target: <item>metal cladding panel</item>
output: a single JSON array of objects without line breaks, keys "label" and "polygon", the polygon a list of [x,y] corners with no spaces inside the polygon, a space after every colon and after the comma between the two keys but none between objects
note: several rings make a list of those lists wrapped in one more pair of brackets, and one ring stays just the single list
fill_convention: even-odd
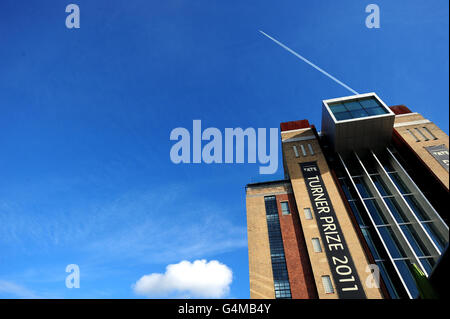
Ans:
[{"label": "metal cladding panel", "polygon": [[321,128],[322,138],[326,140],[326,142],[334,147],[334,142],[336,138],[335,134],[336,134],[335,126],[334,121],[332,118],[325,105],[323,103],[322,108],[322,121]]}]

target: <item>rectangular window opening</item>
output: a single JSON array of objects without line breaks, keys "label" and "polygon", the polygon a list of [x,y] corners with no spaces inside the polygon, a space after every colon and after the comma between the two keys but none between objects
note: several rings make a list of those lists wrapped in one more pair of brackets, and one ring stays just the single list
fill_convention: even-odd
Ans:
[{"label": "rectangular window opening", "polygon": [[420,142],[420,141],[414,133],[409,129],[407,129],[408,133],[414,138],[416,142]]},{"label": "rectangular window opening", "polygon": [[432,140],[436,140],[438,139],[427,127],[423,127],[423,129],[434,139]]},{"label": "rectangular window opening", "polygon": [[314,155],[315,154],[311,144],[307,144],[311,155]]},{"label": "rectangular window opening", "polygon": [[331,294],[334,293],[334,290],[330,276],[326,275],[327,276],[322,276],[322,281],[324,289],[327,294]]},{"label": "rectangular window opening", "polygon": [[308,221],[309,220],[313,219],[312,213],[310,208],[304,208],[304,211],[305,217]]},{"label": "rectangular window opening", "polygon": [[319,238],[312,238],[312,241],[314,252],[318,252],[318,253],[322,252],[322,250]]},{"label": "rectangular window opening", "polygon": [[425,141],[427,141],[430,139],[426,137],[419,128],[415,128],[415,129],[419,134],[419,135],[423,137]]},{"label": "rectangular window opening", "polygon": [[[275,298],[286,299],[291,299],[291,294],[288,274],[281,230],[276,197],[274,196],[264,196],[265,203],[267,224],[268,230],[269,244],[271,257],[273,277],[274,281]],[[286,201],[281,203],[287,203]]]},{"label": "rectangular window opening", "polygon": [[307,156],[307,155],[304,145],[301,144],[300,146],[302,151],[303,156]]},{"label": "rectangular window opening", "polygon": [[282,211],[282,215],[290,215],[289,205],[287,201],[283,202],[280,202],[281,207]]}]

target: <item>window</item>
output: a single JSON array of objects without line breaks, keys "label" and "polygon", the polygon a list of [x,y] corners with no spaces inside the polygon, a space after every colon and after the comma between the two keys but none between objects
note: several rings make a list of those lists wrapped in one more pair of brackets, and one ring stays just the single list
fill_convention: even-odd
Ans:
[{"label": "window", "polygon": [[336,118],[339,122],[339,120],[344,120],[351,119],[352,117],[351,113],[349,112],[341,112],[343,113],[338,113],[334,114]]},{"label": "window", "polygon": [[404,281],[407,287],[413,298],[417,298],[419,294],[419,292],[410,268],[411,263],[409,261],[405,260],[398,260],[394,261],[396,266],[401,274]]},{"label": "window", "polygon": [[367,228],[361,228],[362,233],[366,241],[373,256],[375,260],[379,260],[381,259],[380,255],[372,238],[371,230],[370,230]]},{"label": "window", "polygon": [[385,264],[385,262],[379,261],[375,261],[378,266],[380,271],[381,277],[382,277],[392,299],[398,299],[400,298],[396,290],[394,283],[393,283],[387,270]]},{"label": "window", "polygon": [[366,183],[363,178],[359,177],[356,177],[353,179],[357,189],[359,192],[362,198],[373,198],[373,194],[370,191]]},{"label": "window", "polygon": [[408,220],[404,214],[402,209],[400,207],[396,199],[392,197],[385,197],[384,200],[394,217],[398,223],[402,223]]},{"label": "window", "polygon": [[408,241],[414,250],[417,256],[421,257],[425,256],[429,256],[430,254],[428,250],[425,246],[422,240],[419,236],[415,230],[412,225],[408,224],[409,225],[402,225],[400,226]]},{"label": "window", "polygon": [[320,240],[317,238],[312,238],[312,241],[314,252],[322,252],[321,243],[320,245]]},{"label": "window", "polygon": [[277,201],[275,196],[264,196],[265,203],[267,224],[272,267],[275,293],[275,298],[290,299],[291,295],[289,280],[282,237],[278,213]]},{"label": "window", "polygon": [[426,127],[423,127],[424,130],[435,140],[439,139]]},{"label": "window", "polygon": [[370,115],[378,115],[385,114],[385,113],[384,109],[378,108],[372,108],[370,109],[366,109],[367,113]]},{"label": "window", "polygon": [[277,205],[275,196],[268,196],[264,197],[265,202],[266,214],[268,216],[273,215],[277,215],[278,213]]},{"label": "window", "polygon": [[275,291],[275,298],[278,299],[291,299],[291,297],[290,286],[289,281],[281,280],[276,280],[274,281]]},{"label": "window", "polygon": [[360,103],[356,101],[351,101],[353,102],[348,102],[344,103],[345,106],[347,110],[351,112],[356,111],[362,110],[363,109],[361,104]]},{"label": "window", "polygon": [[431,273],[435,264],[435,262],[434,258],[425,258],[421,257],[423,258],[419,258],[422,264],[428,273],[428,274],[432,274]]},{"label": "window", "polygon": [[396,171],[392,165],[386,152],[381,152],[383,153],[376,154],[386,172],[391,173]]},{"label": "window", "polygon": [[307,155],[304,145],[301,144],[300,146],[302,151],[303,156],[307,156]]},{"label": "window", "polygon": [[333,103],[328,106],[336,119],[337,120],[344,120],[378,115],[387,114],[388,112],[375,98],[371,97],[367,98],[359,99],[346,102],[338,103]]},{"label": "window", "polygon": [[447,241],[442,238],[439,234],[436,227],[434,226],[432,222],[428,222],[426,223],[422,223],[422,224],[427,232],[430,236],[433,241],[440,250],[440,251],[444,251]]},{"label": "window", "polygon": [[414,138],[416,142],[419,142],[420,141],[414,133],[409,129],[407,129],[408,133]]},{"label": "window", "polygon": [[371,155],[367,156],[359,155],[363,163],[364,168],[365,167],[367,171],[370,175],[377,174],[378,174],[378,165],[374,157],[370,156]]},{"label": "window", "polygon": [[310,208],[304,208],[304,211],[305,217],[308,221],[309,220],[313,219],[312,213]]},{"label": "window", "polygon": [[398,189],[402,194],[408,194],[412,192],[409,189],[401,179],[398,173],[390,173],[389,175],[394,183]]},{"label": "window", "polygon": [[294,145],[293,148],[295,155],[295,157],[299,157],[299,155],[297,147]]},{"label": "window", "polygon": [[368,199],[368,200],[364,200],[364,202],[368,210],[376,225],[383,225],[387,224],[387,221],[375,199]]},{"label": "window", "polygon": [[388,249],[393,259],[394,258],[405,258],[406,256],[405,252],[403,250],[397,240],[397,239],[390,226],[385,226],[381,227],[378,227],[378,229],[382,238]]},{"label": "window", "polygon": [[429,220],[429,219],[422,207],[419,203],[414,195],[406,195],[404,197],[409,206],[413,211],[417,217],[420,221],[424,221]]},{"label": "window", "polygon": [[361,205],[360,201],[349,201],[349,204],[355,217],[357,221],[359,226],[367,226],[367,222],[365,218],[362,217],[365,216],[365,210],[363,206]]},{"label": "window", "polygon": [[314,155],[314,151],[311,144],[307,144],[311,155]]},{"label": "window", "polygon": [[349,171],[351,176],[359,176],[363,174],[364,173],[362,167],[359,162],[355,156],[348,157],[350,158],[345,159],[345,163]]},{"label": "window", "polygon": [[330,276],[326,275],[327,276],[322,276],[322,281],[325,292],[328,294],[334,293],[334,291],[332,283]]},{"label": "window", "polygon": [[418,129],[420,128],[415,128],[416,131],[423,137],[425,141],[426,141],[430,140]]},{"label": "window", "polygon": [[373,181],[373,182],[378,190],[380,192],[381,196],[385,196],[392,195],[388,188],[381,177],[377,174],[378,175],[372,175],[371,177]]},{"label": "window", "polygon": [[347,199],[350,200],[354,200],[358,198],[358,196],[355,192],[352,185],[347,177],[339,179],[341,184],[341,186]]},{"label": "window", "polygon": [[290,215],[289,205],[288,202],[280,202],[282,211],[282,215]]},{"label": "window", "polygon": [[350,112],[353,118],[358,118],[365,117],[369,116],[368,112],[366,110],[362,109],[361,110],[357,110],[353,111]]}]

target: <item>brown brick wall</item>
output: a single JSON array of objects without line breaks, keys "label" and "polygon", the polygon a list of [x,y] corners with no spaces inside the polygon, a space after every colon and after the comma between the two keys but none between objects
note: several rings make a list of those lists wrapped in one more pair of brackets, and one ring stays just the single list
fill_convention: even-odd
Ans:
[{"label": "brown brick wall", "polygon": [[[295,200],[292,194],[276,195],[277,200],[280,223],[282,234],[286,260],[292,297],[294,299],[306,299],[317,298],[317,292],[306,246],[301,227],[297,209],[295,204]],[[290,215],[282,215],[281,203],[286,200],[289,204]]]}]

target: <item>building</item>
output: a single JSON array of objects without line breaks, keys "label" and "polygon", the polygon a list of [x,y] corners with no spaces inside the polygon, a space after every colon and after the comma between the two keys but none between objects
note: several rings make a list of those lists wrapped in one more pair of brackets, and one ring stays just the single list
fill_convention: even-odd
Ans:
[{"label": "building", "polygon": [[281,123],[282,153],[285,179],[276,181],[247,184],[246,191],[250,283],[250,298],[418,298],[419,290],[413,275],[413,264],[428,277],[432,277],[440,258],[448,247],[449,237],[447,205],[449,186],[449,137],[433,123],[402,105],[389,107],[374,93],[370,93],[323,101],[321,132],[306,120]]}]

